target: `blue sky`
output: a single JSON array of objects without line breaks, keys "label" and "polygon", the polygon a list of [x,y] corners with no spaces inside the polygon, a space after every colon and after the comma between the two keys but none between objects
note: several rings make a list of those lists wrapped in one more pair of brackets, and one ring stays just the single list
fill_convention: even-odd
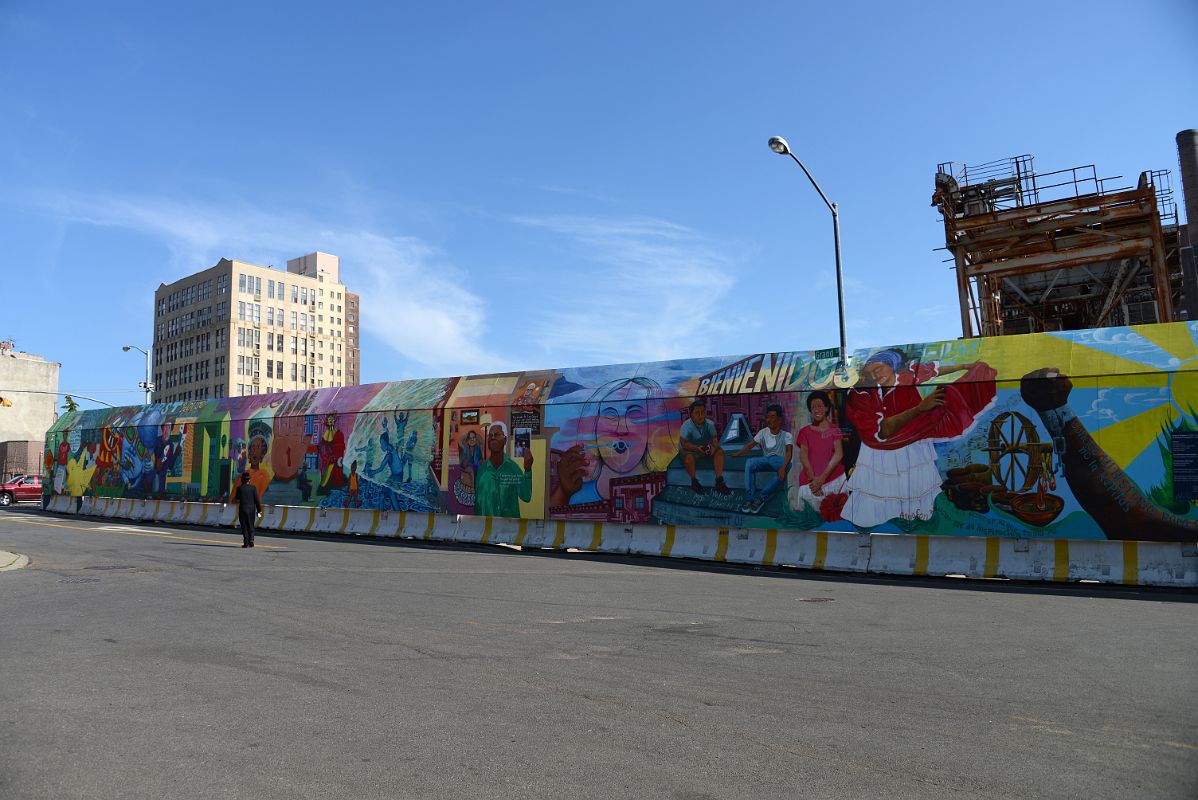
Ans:
[{"label": "blue sky", "polygon": [[150,344],[154,288],[227,257],[274,265],[316,249],[340,255],[345,282],[363,294],[363,377],[366,382],[478,372],[835,346],[837,327],[830,216],[796,165],[765,147],[770,135],[785,135],[841,211],[850,347],[959,336],[954,280],[941,260],[942,228],[929,202],[938,161],[980,162],[1030,152],[1041,170],[1096,163],[1101,174],[1134,177],[1148,168],[1177,170],[1174,134],[1198,124],[1198,7],[1188,2],[742,4],[688,2],[375,4],[243,3],[50,3],[5,0],[0,3],[0,233],[6,255],[0,336],[62,363],[61,388],[116,402],[139,402],[143,364],[121,344]]}]

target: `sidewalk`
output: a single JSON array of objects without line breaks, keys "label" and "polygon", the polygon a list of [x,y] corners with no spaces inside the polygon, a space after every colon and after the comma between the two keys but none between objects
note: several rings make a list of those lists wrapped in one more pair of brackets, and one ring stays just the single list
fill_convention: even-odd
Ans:
[{"label": "sidewalk", "polygon": [[29,562],[29,558],[24,555],[16,554],[6,551],[0,550],[0,572],[18,569],[25,567]]}]

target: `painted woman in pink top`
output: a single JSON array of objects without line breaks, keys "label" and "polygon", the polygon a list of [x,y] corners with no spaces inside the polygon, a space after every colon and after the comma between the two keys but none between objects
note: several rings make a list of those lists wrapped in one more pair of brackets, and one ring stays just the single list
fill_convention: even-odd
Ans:
[{"label": "painted woman in pink top", "polygon": [[846,479],[843,465],[842,436],[839,426],[830,421],[831,402],[829,397],[824,391],[815,391],[809,394],[806,403],[812,422],[800,430],[797,437],[799,451],[800,471],[797,486],[792,486],[789,493],[790,505],[797,511],[802,511],[805,505],[817,512],[826,495],[842,493]]}]

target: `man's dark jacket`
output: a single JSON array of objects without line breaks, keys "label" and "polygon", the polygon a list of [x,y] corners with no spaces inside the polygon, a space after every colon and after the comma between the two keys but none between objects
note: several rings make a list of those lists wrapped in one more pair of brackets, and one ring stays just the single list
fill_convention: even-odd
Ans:
[{"label": "man's dark jacket", "polygon": [[257,489],[253,484],[248,482],[240,485],[237,490],[237,496],[240,512],[247,512],[257,515],[261,510],[261,504]]}]

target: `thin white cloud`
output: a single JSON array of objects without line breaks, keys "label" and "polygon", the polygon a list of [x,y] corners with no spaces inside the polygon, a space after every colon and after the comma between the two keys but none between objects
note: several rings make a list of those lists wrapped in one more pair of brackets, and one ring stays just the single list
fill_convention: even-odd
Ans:
[{"label": "thin white cloud", "polygon": [[568,245],[569,268],[554,272],[561,307],[544,313],[531,324],[531,332],[551,358],[573,357],[598,361],[660,360],[709,350],[729,328],[718,308],[735,282],[733,261],[689,228],[659,219],[555,215],[513,217],[517,224],[549,231],[563,238]]},{"label": "thin white cloud", "polygon": [[58,193],[42,197],[41,206],[55,216],[76,222],[129,229],[159,238],[172,253],[171,264],[161,269],[159,279],[168,282],[229,257],[261,264],[275,264],[317,249],[340,256],[349,287],[363,297],[362,326],[398,354],[439,374],[502,369],[501,359],[481,345],[486,331],[486,307],[482,298],[465,288],[459,270],[444,261],[436,250],[417,238],[388,235],[377,231],[323,226],[301,215],[272,214],[243,204],[186,202],[168,199]]}]

